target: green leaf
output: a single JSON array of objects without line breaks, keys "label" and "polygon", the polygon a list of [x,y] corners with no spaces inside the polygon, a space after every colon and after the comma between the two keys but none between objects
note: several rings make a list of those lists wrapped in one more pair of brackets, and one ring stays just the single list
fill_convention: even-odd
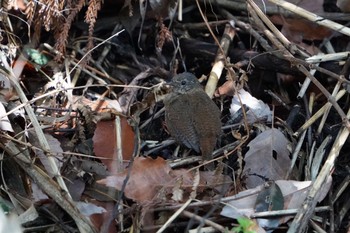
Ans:
[{"label": "green leaf", "polygon": [[25,51],[29,57],[30,59],[30,60],[39,65],[42,66],[47,64],[49,60],[46,56],[38,51],[39,50],[33,49],[26,49]]},{"label": "green leaf", "polygon": [[250,229],[254,224],[254,223],[251,219],[243,217],[237,219],[239,226],[232,229],[233,232],[240,233],[257,233],[253,230],[250,230]]}]

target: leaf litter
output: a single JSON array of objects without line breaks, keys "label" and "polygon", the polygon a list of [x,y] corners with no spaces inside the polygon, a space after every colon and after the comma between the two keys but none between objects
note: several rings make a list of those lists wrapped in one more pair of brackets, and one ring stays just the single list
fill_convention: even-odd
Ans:
[{"label": "leaf litter", "polygon": [[[348,1],[294,1],[267,1],[263,7],[260,1],[237,1],[233,4],[223,1],[208,4],[202,1],[190,2],[174,1],[48,1],[18,1],[3,1],[0,54],[1,64],[0,81],[1,175],[1,205],[6,214],[2,221],[6,227],[14,226],[13,231],[93,232],[158,231],[182,232],[207,229],[232,232],[236,229],[258,232],[286,231],[299,232],[309,229],[338,232],[349,231],[349,160],[347,155],[349,127],[349,58]],[[195,75],[221,111],[222,132],[210,163],[215,169],[208,172],[200,154],[176,143],[171,138],[164,122],[163,97],[170,91],[166,84],[174,75],[188,70]]]}]

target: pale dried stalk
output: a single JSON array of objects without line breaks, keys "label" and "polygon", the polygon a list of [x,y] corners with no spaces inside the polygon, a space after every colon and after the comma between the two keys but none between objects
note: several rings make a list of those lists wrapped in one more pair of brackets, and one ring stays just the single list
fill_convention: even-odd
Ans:
[{"label": "pale dried stalk", "polygon": [[331,29],[348,36],[350,36],[350,28],[347,27],[343,25],[324,18],[306,10],[291,3],[287,2],[283,0],[268,0],[271,2],[282,7],[283,8],[288,10],[306,19],[319,25],[324,26]]},{"label": "pale dried stalk", "polygon": [[[313,213],[318,200],[319,191],[325,183],[328,177],[329,177],[334,166],[335,161],[338,156],[341,149],[346,141],[348,137],[350,132],[347,127],[343,126],[341,130],[340,130],[327,159],[324,164],[320,172],[312,186],[303,204],[299,210],[290,227],[288,233],[300,232],[304,232],[308,223],[308,221],[311,217]],[[347,114],[347,117],[350,117],[350,108]]]},{"label": "pale dried stalk", "polygon": [[[317,120],[322,116],[328,107],[332,105],[330,102],[328,102],[321,108],[307,121],[293,134],[293,136],[298,137],[302,132],[308,128]],[[346,90],[340,90],[335,97],[335,101],[337,101],[341,98],[347,93]]]},{"label": "pale dried stalk", "polygon": [[[30,119],[38,138],[40,145],[44,152],[47,156],[52,172],[57,180],[59,185],[67,194],[70,199],[71,197],[67,187],[61,175],[54,158],[51,154],[50,146],[44,134],[36,116],[31,106],[26,104],[24,107]],[[22,103],[27,103],[28,99],[20,86],[18,82],[18,77],[14,73],[8,63],[4,54],[1,54],[1,60],[4,66],[8,73],[4,76],[8,77],[9,81],[16,91]],[[22,61],[23,65],[25,64],[25,60],[24,56],[19,56]],[[17,67],[18,76],[23,67]]]},{"label": "pale dried stalk", "polygon": [[218,49],[214,65],[213,65],[205,90],[211,99],[212,98],[215,92],[217,86],[218,80],[219,80],[226,63],[226,58],[230,43],[231,43],[235,34],[235,29],[229,24],[227,24],[222,38],[220,42],[219,49]]},{"label": "pale dried stalk", "polygon": [[[344,112],[335,99],[328,91],[305,67],[305,60],[296,59],[291,53],[291,52],[286,49],[280,41],[276,39],[276,36],[269,31],[262,22],[262,21],[267,24],[271,27],[275,28],[274,24],[269,23],[270,21],[261,11],[257,6],[252,0],[247,0],[248,4],[247,7],[251,14],[254,18],[256,22],[255,22],[261,29],[264,33],[277,48],[281,51],[284,56],[284,58],[290,62],[297,67],[300,72],[301,72],[308,78],[312,81],[328,100],[333,106],[340,116],[342,120],[344,125],[350,130],[350,124],[349,120]],[[279,34],[281,33],[277,30],[273,30]]]},{"label": "pale dried stalk", "polygon": [[188,199],[181,207],[181,208],[178,209],[167,221],[157,232],[157,233],[161,233],[164,232],[169,225],[185,210],[188,206],[191,203],[192,199]]},{"label": "pale dried stalk", "polygon": [[97,232],[95,228],[87,218],[79,213],[79,210],[75,206],[75,204],[69,196],[68,198],[68,193],[60,189],[58,185],[43,171],[39,168],[33,164],[29,157],[29,154],[27,150],[22,151],[12,141],[8,141],[5,143],[0,145],[7,153],[11,157],[13,157],[17,164],[30,176],[33,181],[49,196],[63,209],[73,218],[80,232],[89,232],[93,233]]},{"label": "pale dried stalk", "polygon": [[[222,71],[224,67],[227,63],[226,58],[230,43],[232,42],[233,38],[235,35],[235,30],[232,25],[228,24],[226,24],[225,30],[220,43],[219,42],[212,30],[209,24],[207,19],[202,10],[198,0],[196,0],[196,3],[199,11],[208,29],[216,43],[219,46],[215,61],[215,63],[210,74],[205,90],[205,91],[211,99],[212,98],[215,92],[217,85],[218,81],[220,78]],[[233,76],[233,72],[229,70],[228,75]],[[231,77],[233,81],[233,77]]]}]

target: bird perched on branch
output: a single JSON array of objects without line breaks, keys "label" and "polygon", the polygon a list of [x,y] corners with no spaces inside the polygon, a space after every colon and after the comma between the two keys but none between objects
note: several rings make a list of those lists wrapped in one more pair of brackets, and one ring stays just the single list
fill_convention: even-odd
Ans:
[{"label": "bird perched on branch", "polygon": [[[194,150],[198,153],[201,152],[203,160],[208,160],[212,159],[212,153],[215,147],[218,137],[221,132],[221,122],[220,117],[221,113],[219,109],[205,92],[197,79],[193,74],[185,72],[174,76],[172,80],[169,84],[171,89],[170,93],[164,98],[165,112],[165,119],[168,130],[178,143],[180,143]],[[206,168],[211,169],[214,167],[212,166],[206,166]]]}]

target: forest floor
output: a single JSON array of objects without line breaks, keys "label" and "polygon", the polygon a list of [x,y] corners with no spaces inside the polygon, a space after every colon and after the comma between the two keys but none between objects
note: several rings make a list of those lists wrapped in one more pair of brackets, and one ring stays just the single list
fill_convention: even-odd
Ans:
[{"label": "forest floor", "polygon": [[[187,1],[161,0],[118,1],[106,0],[30,1],[2,1],[0,32],[1,47],[0,98],[1,195],[0,232],[245,232],[350,232],[350,161],[348,137],[350,132],[350,55],[349,1],[298,1],[271,0],[267,2],[248,0]],[[183,72],[193,73],[209,97],[220,111],[221,130],[209,161],[202,159],[201,152],[208,137],[200,135],[211,127],[214,113],[202,109],[207,106],[191,95],[171,116],[178,120],[175,126],[165,119],[171,110],[165,109],[163,100],[170,98],[172,77]],[[190,139],[174,141],[174,133],[189,134]],[[195,130],[187,133],[187,124]],[[195,145],[185,141],[194,139]]]}]

